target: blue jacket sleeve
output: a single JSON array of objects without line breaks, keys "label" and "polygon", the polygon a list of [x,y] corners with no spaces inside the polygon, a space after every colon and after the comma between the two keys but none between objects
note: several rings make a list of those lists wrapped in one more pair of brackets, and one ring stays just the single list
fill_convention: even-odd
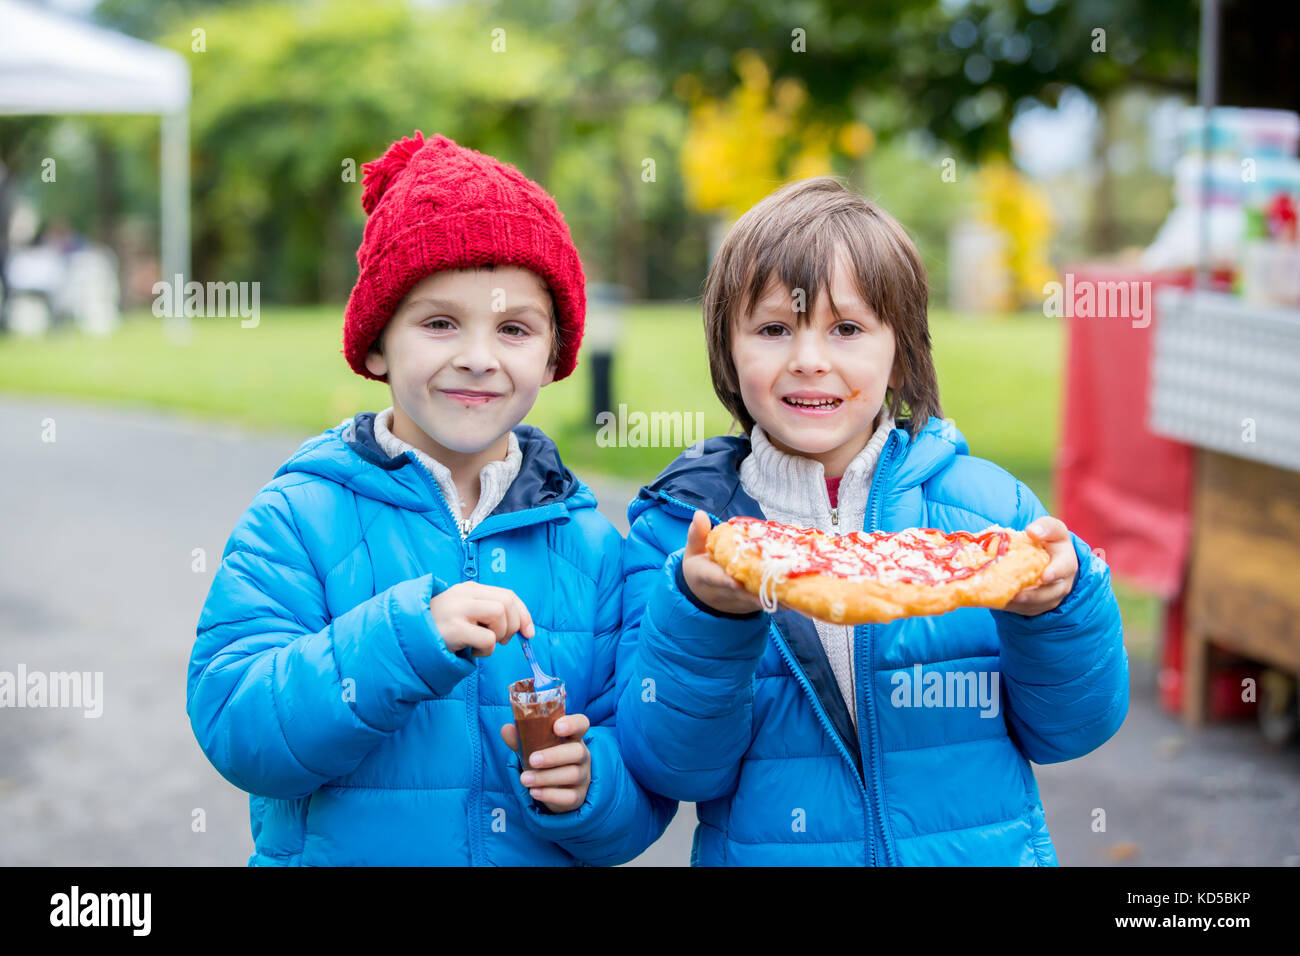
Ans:
[{"label": "blue jacket sleeve", "polygon": [[[1001,665],[1008,723],[1027,758],[1042,765],[1077,758],[1097,748],[1116,732],[1128,714],[1129,672],[1120,614],[1107,567],[1077,535],[1071,534],[1079,566],[1072,589],[1055,609],[1032,617],[1005,611],[993,611],[1001,641]],[[1030,488],[1018,482],[1020,501],[1015,528],[1021,529],[1047,513]]]},{"label": "blue jacket sleeve", "polygon": [[675,802],[646,791],[630,773],[621,754],[615,726],[616,664],[622,617],[621,535],[609,524],[607,534],[595,552],[603,556],[597,590],[595,638],[591,684],[595,691],[585,710],[591,726],[584,738],[591,759],[589,788],[583,805],[570,812],[553,814],[535,800],[519,780],[520,769],[516,757],[509,776],[527,825],[537,834],[556,843],[578,859],[591,865],[616,865],[635,858],[662,836],[676,811]]},{"label": "blue jacket sleeve", "polygon": [[617,726],[624,757],[635,776],[652,790],[676,800],[702,802],[734,792],[742,758],[752,741],[753,680],[766,642],[769,618],[764,612],[732,617],[708,611],[686,591],[679,571],[688,523],[653,507],[634,522],[624,554],[624,624],[619,656],[623,662]]},{"label": "blue jacket sleeve", "polygon": [[379,744],[406,724],[417,702],[445,695],[474,668],[468,653],[451,654],[435,628],[428,603],[444,585],[429,575],[396,584],[331,620],[320,575],[303,546],[288,499],[276,488],[260,491],[232,533],[202,611],[188,668],[187,712],[200,747],[218,771],[234,785],[254,795],[286,799],[307,796],[328,781],[352,771]]}]

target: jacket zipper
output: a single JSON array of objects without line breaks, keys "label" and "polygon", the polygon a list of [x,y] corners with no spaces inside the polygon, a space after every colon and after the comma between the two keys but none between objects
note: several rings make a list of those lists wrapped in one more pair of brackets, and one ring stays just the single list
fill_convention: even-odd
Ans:
[{"label": "jacket zipper", "polygon": [[[465,701],[466,726],[471,745],[472,776],[469,812],[469,843],[470,865],[477,865],[483,856],[481,820],[482,808],[482,752],[477,723],[479,692],[479,660],[473,657],[474,669],[466,680]],[[475,580],[477,576],[477,545],[468,543],[468,520],[462,521],[454,516],[440,485],[426,466],[411,452],[407,455],[419,466],[421,472],[435,491],[446,513],[459,533],[463,553],[462,580]]]},{"label": "jacket zipper", "polygon": [[469,518],[461,519],[453,514],[440,484],[430,470],[418,458],[413,452],[406,452],[408,458],[415,463],[435,491],[447,514],[458,531],[462,542],[466,541],[469,531]]},{"label": "jacket zipper", "polygon": [[872,866],[876,866],[874,843],[870,815],[871,800],[851,756],[834,730],[821,704],[801,668],[796,666],[792,655],[774,624],[769,624],[769,632],[789,670],[796,678],[811,704],[828,738],[833,741],[849,769],[852,777],[858,785],[863,802],[864,822],[867,832],[867,844],[870,851],[870,861]]},{"label": "jacket zipper", "polygon": [[[477,725],[479,697],[479,660],[474,658],[474,670],[466,680],[466,723],[471,745],[472,775],[469,816],[469,848],[471,865],[476,865],[484,856],[482,828],[483,758],[479,729]],[[441,486],[428,468],[411,452],[406,452],[408,458],[417,464],[421,473],[436,493],[445,513],[459,532],[463,555],[462,580],[477,580],[478,543],[468,541],[470,519],[459,520],[453,515]]]},{"label": "jacket zipper", "polygon": [[[854,728],[856,733],[858,726],[856,696],[856,671],[850,682],[851,702],[851,712]],[[846,632],[847,659],[854,662],[855,650],[854,627],[849,626],[845,628]]]},{"label": "jacket zipper", "polygon": [[[796,665],[790,652],[774,623],[769,622],[769,633],[788,668],[795,677],[812,706],[827,736],[835,745],[847,765],[863,799],[864,821],[867,833],[867,843],[870,853],[871,866],[875,866],[875,851],[870,818],[871,799],[852,759],[833,727],[821,704],[801,668]],[[664,492],[660,492],[661,497],[692,514],[697,509]],[[722,523],[716,516],[706,512],[716,525]]]},{"label": "jacket zipper", "polygon": [[[849,662],[853,660],[855,651],[853,633],[853,627],[847,628],[846,642],[847,658]],[[857,729],[856,693],[855,680],[850,681],[851,702],[851,713],[855,730]],[[831,505],[829,514],[833,528],[838,529],[838,505]]]},{"label": "jacket zipper", "polygon": [[[864,763],[864,768],[869,768],[872,785],[872,797],[880,829],[881,845],[888,865],[892,859],[886,832],[882,792],[884,787],[879,778],[878,756],[880,745],[877,735],[878,726],[875,718],[872,686],[874,673],[874,642],[876,625],[870,623],[867,627],[867,637],[865,651],[865,671],[858,669],[857,673],[866,673],[864,701],[867,713],[867,726],[865,730],[871,739],[871,755]],[[873,486],[867,509],[868,517],[867,533],[875,531],[878,522],[879,490],[883,488],[888,466],[892,463],[892,452],[894,444],[894,434],[891,430],[876,471],[876,476],[880,481],[873,480]],[[859,730],[859,742],[863,740],[863,731]]]},{"label": "jacket zipper", "polygon": [[[470,845],[471,865],[475,865],[476,850],[479,861],[484,858],[482,829],[483,793],[482,787],[483,767],[483,756],[478,725],[480,668],[478,659],[475,659],[475,667],[466,686],[466,722],[471,744],[472,773],[470,819]],[[477,543],[468,543],[462,531],[462,542],[465,552],[462,574],[465,580],[477,580]]]}]

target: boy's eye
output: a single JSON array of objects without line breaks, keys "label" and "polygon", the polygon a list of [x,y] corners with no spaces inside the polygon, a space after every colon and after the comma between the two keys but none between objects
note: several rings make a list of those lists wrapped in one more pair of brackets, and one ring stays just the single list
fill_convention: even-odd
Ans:
[{"label": "boy's eye", "polygon": [[836,329],[837,333],[846,337],[851,337],[858,332],[862,331],[860,327],[853,323],[849,322],[844,322],[837,324]]},{"label": "boy's eye", "polygon": [[771,323],[758,328],[758,335],[765,337],[778,337],[785,332],[785,327],[779,324]]},{"label": "boy's eye", "polygon": [[446,329],[451,327],[451,320],[444,318],[433,318],[424,323],[425,327],[433,329]]},{"label": "boy's eye", "polygon": [[529,335],[529,330],[519,325],[513,324],[509,324],[501,327],[501,331],[512,337],[523,337]]}]

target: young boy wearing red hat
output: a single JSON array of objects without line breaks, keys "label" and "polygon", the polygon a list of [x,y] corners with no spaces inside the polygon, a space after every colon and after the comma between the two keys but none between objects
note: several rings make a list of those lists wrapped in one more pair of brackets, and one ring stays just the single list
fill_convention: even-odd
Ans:
[{"label": "young boy wearing red hat", "polygon": [[[633,858],[662,835],[674,805],[641,789],[623,765],[613,726],[616,649],[621,625],[621,538],[540,429],[520,424],[543,386],[568,376],[575,366],[585,313],[584,277],[576,248],[554,200],[514,168],[438,135],[426,141],[419,130],[364,167],[362,203],[369,217],[358,254],[359,277],[346,308],[343,351],[356,373],[389,384],[394,404],[380,413],[364,412],[305,442],[257,495],[232,532],[201,615],[189,667],[187,711],[200,746],[223,777],[249,793],[255,865],[462,864],[616,864]],[[566,712],[553,729],[565,742],[533,754],[531,767],[521,768],[507,687],[531,674],[521,642],[528,640],[543,671],[566,682]]]}]

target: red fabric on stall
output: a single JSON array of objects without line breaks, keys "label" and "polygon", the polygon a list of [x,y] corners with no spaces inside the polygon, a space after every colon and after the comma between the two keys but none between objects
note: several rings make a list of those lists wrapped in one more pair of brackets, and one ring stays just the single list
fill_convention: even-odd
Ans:
[{"label": "red fabric on stall", "polygon": [[[1068,328],[1063,432],[1054,476],[1059,518],[1094,548],[1100,548],[1114,575],[1169,600],[1180,595],[1189,549],[1193,451],[1189,446],[1152,434],[1147,425],[1150,357],[1158,315],[1153,298],[1161,286],[1191,287],[1192,277],[1186,274],[1152,274],[1118,266],[1078,266],[1062,277],[1063,320]],[[1150,282],[1143,290],[1149,312],[1097,318],[1105,287],[1097,283]],[[1087,295],[1093,295],[1092,315],[1081,316]]]}]

